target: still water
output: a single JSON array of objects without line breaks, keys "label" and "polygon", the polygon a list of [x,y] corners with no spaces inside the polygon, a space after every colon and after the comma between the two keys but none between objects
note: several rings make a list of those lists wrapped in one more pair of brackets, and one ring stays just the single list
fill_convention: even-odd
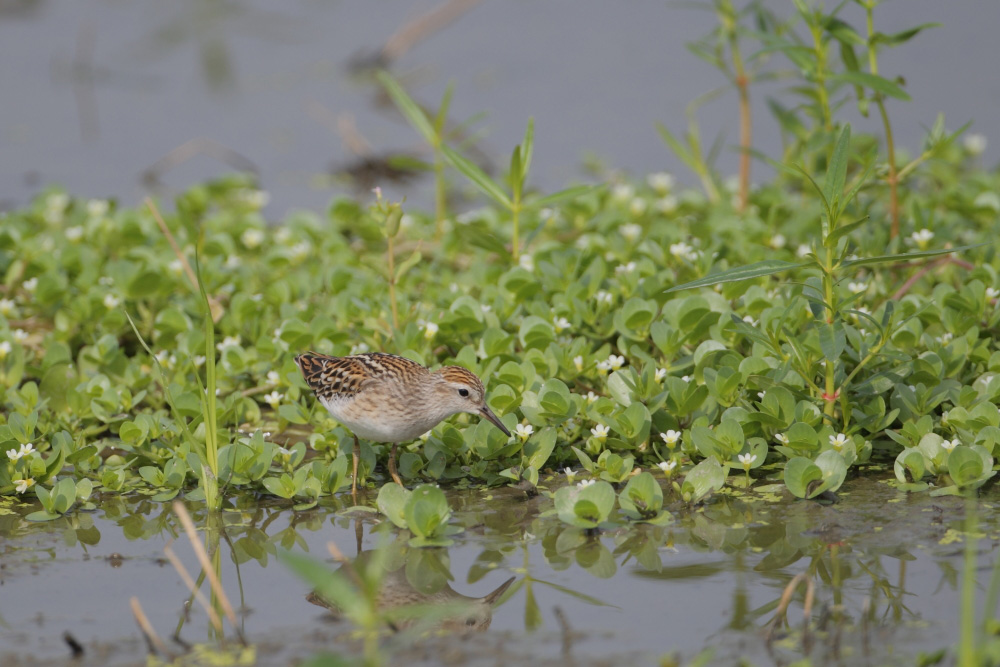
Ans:
[{"label": "still water", "polygon": [[[550,501],[509,489],[496,489],[488,500],[474,492],[452,492],[453,520],[465,530],[448,549],[414,549],[376,514],[332,506],[298,514],[280,505],[236,507],[223,514],[220,543],[222,582],[237,609],[242,634],[255,646],[260,664],[282,664],[320,652],[357,656],[362,648],[349,623],[324,609],[278,557],[286,549],[309,554],[336,569],[326,545],[332,542],[361,569],[376,547],[389,550],[380,603],[451,601],[500,595],[434,632],[386,632],[381,644],[385,657],[398,664],[650,664],[665,654],[687,660],[711,649],[711,664],[731,664],[742,655],[756,664],[780,664],[807,656],[817,664],[912,664],[919,652],[951,647],[957,636],[964,508],[961,499],[902,494],[882,480],[849,481],[835,504],[753,496],[720,496],[694,510],[674,505],[675,522],[662,527],[619,524],[590,537],[543,513]],[[0,518],[3,550],[0,660],[4,664],[69,662],[66,631],[84,646],[83,664],[142,664],[146,648],[129,608],[129,597],[137,597],[156,632],[179,654],[173,635],[190,644],[210,641],[210,626],[200,606],[186,606],[190,593],[163,554],[168,543],[193,574],[200,568],[169,506],[138,497],[105,501],[100,510],[47,524],[30,524],[20,517],[31,508],[17,506]],[[784,589],[800,572],[815,584],[809,633],[802,633],[805,584],[795,593],[783,623],[777,608]],[[986,501],[978,551],[982,582],[987,579],[998,537],[992,501]],[[204,528],[204,515],[192,504],[195,521]]]},{"label": "still water", "polygon": [[[372,81],[352,76],[350,63],[376,52],[404,27],[439,4],[433,1],[293,0],[289,2],[189,0],[168,3],[151,0],[0,0],[0,209],[22,205],[41,187],[57,183],[81,197],[119,197],[132,206],[149,192],[165,195],[237,168],[253,168],[272,197],[267,216],[279,220],[289,208],[323,209],[335,193],[353,192],[350,184],[329,174],[357,162],[341,126],[375,156],[401,152],[422,157],[416,134],[378,99]],[[726,83],[720,74],[688,52],[685,43],[712,30],[712,14],[672,2],[580,0],[529,2],[518,0],[451,1],[457,15],[413,43],[391,63],[417,100],[435,107],[449,81],[456,84],[451,117],[457,123],[485,114],[472,124],[480,161],[502,168],[531,115],[537,123],[533,184],[550,191],[588,177],[581,170],[586,158],[598,159],[607,169],[639,175],[666,169],[693,183],[653,128],[660,121],[677,134],[686,128],[685,109],[692,100]],[[881,57],[881,73],[904,78],[913,102],[889,101],[899,145],[918,152],[923,131],[943,111],[952,130],[968,121],[991,141],[983,159],[992,166],[1000,155],[1000,78],[996,74],[1000,2],[970,0],[889,0],[878,7],[875,27],[889,33],[931,21],[943,24]],[[706,144],[720,137],[719,171],[726,176],[736,172],[737,116],[731,92],[701,108],[699,118]],[[780,155],[780,135],[766,108],[766,97],[782,95],[783,82],[761,84],[751,91],[755,112],[755,147],[773,156]],[[412,204],[430,201],[428,179],[417,179],[396,187]],[[881,136],[876,118],[861,119],[847,101],[842,116]],[[859,7],[848,2],[842,16],[861,29],[865,19]],[[194,157],[177,165],[160,161],[190,148]],[[785,0],[765,0],[764,5],[781,14],[791,12]],[[775,57],[769,66],[780,71],[788,66]],[[767,179],[765,167],[757,166],[754,179]]]}]

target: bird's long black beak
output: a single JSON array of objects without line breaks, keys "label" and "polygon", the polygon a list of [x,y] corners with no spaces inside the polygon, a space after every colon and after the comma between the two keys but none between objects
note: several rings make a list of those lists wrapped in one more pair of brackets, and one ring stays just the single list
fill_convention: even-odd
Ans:
[{"label": "bird's long black beak", "polygon": [[480,410],[480,414],[497,426],[507,437],[511,437],[511,433],[486,404]]}]

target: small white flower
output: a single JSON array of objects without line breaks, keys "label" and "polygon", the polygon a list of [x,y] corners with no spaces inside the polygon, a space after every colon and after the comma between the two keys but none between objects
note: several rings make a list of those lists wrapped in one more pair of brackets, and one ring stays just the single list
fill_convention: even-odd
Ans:
[{"label": "small white flower", "polygon": [[743,321],[751,326],[756,326],[757,322],[752,316],[748,315],[742,318]]},{"label": "small white flower", "polygon": [[619,229],[623,237],[625,237],[628,241],[633,242],[638,239],[642,232],[642,228],[639,224],[630,223],[622,225]]},{"label": "small white flower", "polygon": [[26,492],[29,488],[35,484],[34,478],[26,478],[17,481],[15,486],[17,493],[22,494]]},{"label": "small white flower", "polygon": [[637,267],[636,262],[631,261],[623,265],[620,265],[615,268],[615,273],[619,275],[634,272]]},{"label": "small white flower", "polygon": [[553,321],[554,328],[556,333],[560,333],[565,330],[570,328],[571,324],[567,318],[563,317],[556,317]]},{"label": "small white flower", "polygon": [[231,347],[239,347],[241,343],[240,336],[226,336],[222,342],[218,343],[216,347],[220,353]]},{"label": "small white flower", "polygon": [[419,439],[423,442],[427,442],[432,434],[432,430],[430,430],[426,432],[419,436]]},{"label": "small white flower", "polygon": [[539,219],[546,221],[553,219],[557,213],[553,208],[546,207],[539,210]]},{"label": "small white flower", "polygon": [[526,441],[533,434],[534,430],[532,425],[517,424],[515,428],[515,436],[520,439],[522,443]]},{"label": "small white flower", "polygon": [[603,442],[607,437],[609,433],[609,427],[602,424],[597,424],[592,428],[590,429],[592,434],[598,441]]},{"label": "small white flower", "polygon": [[75,226],[66,229],[64,233],[67,240],[74,243],[78,241],[83,237],[84,231],[82,226]]},{"label": "small white flower", "polygon": [[658,199],[655,204],[655,207],[657,211],[665,215],[669,215],[677,211],[678,207],[678,201],[677,197],[671,194],[668,194]]},{"label": "small white flower", "polygon": [[270,199],[270,195],[266,191],[260,190],[248,190],[243,195],[243,199],[247,204],[256,209],[260,209],[266,206]]},{"label": "small white flower", "polygon": [[272,370],[267,373],[266,376],[267,383],[270,384],[275,385],[280,383],[280,376],[278,372]]},{"label": "small white flower", "polygon": [[636,217],[641,216],[646,210],[648,205],[646,201],[640,197],[637,197],[632,199],[629,205],[629,212]]},{"label": "small white flower", "polygon": [[742,454],[738,455],[738,459],[743,466],[745,470],[749,470],[753,463],[756,461],[757,457],[756,455],[748,453],[749,454]]},{"label": "small white flower", "polygon": [[519,258],[519,266],[526,271],[533,272],[535,268],[534,260],[532,255],[528,254],[522,254]]},{"label": "small white flower", "polygon": [[776,250],[784,248],[787,242],[786,238],[782,234],[778,233],[773,235],[770,239],[768,244],[771,248]]},{"label": "small white flower", "polygon": [[765,393],[764,391],[761,391],[757,392],[757,395],[760,400],[763,400],[765,397]]},{"label": "small white flower", "polygon": [[592,485],[596,482],[592,479],[587,479],[589,480],[581,480],[577,485],[578,488],[582,489]]},{"label": "small white flower", "polygon": [[196,367],[201,367],[206,362],[206,357],[202,355],[195,355],[193,358],[193,362]]},{"label": "small white flower", "polygon": [[964,137],[963,141],[963,145],[966,151],[972,155],[979,155],[984,152],[988,144],[987,138],[981,134],[969,134]]},{"label": "small white flower", "polygon": [[646,180],[648,185],[654,190],[661,194],[666,193],[674,187],[675,181],[674,177],[670,174],[665,172],[656,172],[648,175]]},{"label": "small white flower", "polygon": [[283,398],[283,394],[275,390],[264,396],[263,400],[273,408],[277,408]]},{"label": "small white flower", "polygon": [[660,461],[657,465],[661,471],[667,475],[671,474],[677,465],[676,461],[672,460],[668,461]]},{"label": "small white flower", "polygon": [[243,232],[240,239],[243,245],[248,249],[254,249],[260,246],[263,241],[264,241],[265,235],[263,231],[255,228],[249,228]]},{"label": "small white flower", "polygon": [[830,434],[829,438],[829,442],[832,447],[839,452],[848,441],[847,435],[840,433],[835,436]]},{"label": "small white flower", "polygon": [[659,368],[655,370],[654,380],[658,383],[662,383],[667,374],[667,369]]},{"label": "small white flower", "polygon": [[916,243],[919,248],[924,249],[935,236],[933,232],[925,228],[913,233],[910,238]]},{"label": "small white flower", "polygon": [[688,375],[685,375],[681,377],[681,380],[688,383],[690,382],[692,378]]},{"label": "small white flower", "polygon": [[797,249],[796,253],[798,257],[803,258],[810,254],[812,250],[809,245],[805,244],[800,244]]},{"label": "small white flower", "polygon": [[155,356],[158,362],[163,366],[171,370],[176,364],[176,356],[168,353],[166,350],[160,350]]},{"label": "small white flower", "polygon": [[23,282],[22,287],[31,294],[36,290],[38,282],[38,277],[33,277]]},{"label": "small white flower", "polygon": [[364,342],[360,342],[352,345],[350,352],[351,355],[362,354],[368,352],[370,349],[368,345]]},{"label": "small white flower", "polygon": [[111,293],[109,293],[104,296],[103,300],[103,304],[107,309],[111,310],[117,308],[121,304],[121,300],[115,295]]},{"label": "small white flower", "polygon": [[24,343],[29,337],[29,333],[22,329],[15,329],[12,334],[14,341],[20,343]]},{"label": "small white flower", "polygon": [[10,353],[12,349],[12,344],[8,341],[2,341],[0,344],[0,360],[5,359]]},{"label": "small white flower", "polygon": [[175,259],[168,263],[168,268],[171,273],[175,275],[180,275],[183,270],[183,264],[179,259]]},{"label": "small white flower", "polygon": [[604,290],[600,290],[594,295],[599,304],[611,304],[613,301],[613,295],[609,292]]},{"label": "small white flower", "polygon": [[961,444],[960,440],[956,438],[950,441],[946,439],[941,443],[941,447],[950,452],[956,447]]},{"label": "small white flower", "polygon": [[0,314],[6,317],[10,317],[16,313],[16,304],[14,300],[5,298],[1,298],[0,301]]},{"label": "small white flower", "polygon": [[866,291],[868,287],[867,283],[861,282],[848,282],[848,290],[854,294],[858,294],[862,293]]},{"label": "small white flower", "polygon": [[660,433],[660,437],[668,447],[672,448],[679,444],[682,435],[682,431],[673,430],[669,430],[666,432]]},{"label": "small white flower", "polygon": [[430,340],[438,333],[439,329],[439,325],[433,322],[425,322],[422,327],[424,334],[425,339]]},{"label": "small white flower", "polygon": [[17,449],[10,449],[5,452],[7,456],[11,461],[15,461],[19,460],[20,456]]},{"label": "small white flower", "polygon": [[290,249],[291,258],[295,261],[300,261],[308,257],[312,246],[307,242],[302,242],[292,246]]},{"label": "small white flower", "polygon": [[588,405],[592,404],[598,400],[599,396],[592,391],[588,391],[585,398]]},{"label": "small white flower", "polygon": [[619,184],[614,186],[611,193],[614,200],[620,203],[631,201],[635,194],[634,188],[627,184]]},{"label": "small white flower", "polygon": [[577,474],[571,468],[567,467],[563,469],[566,476],[568,483],[573,483]]},{"label": "small white flower", "polygon": [[775,440],[783,445],[787,445],[789,443],[789,439],[786,434],[781,433],[777,433],[774,437]]},{"label": "small white flower", "polygon": [[278,451],[283,457],[288,458],[293,454],[292,449],[281,446],[278,446]]},{"label": "small white flower", "polygon": [[1000,294],[1000,290],[993,287],[987,287],[985,293],[987,298],[991,300],[997,299]]},{"label": "small white flower", "polygon": [[611,370],[619,370],[623,366],[625,362],[625,358],[621,355],[617,355],[611,354],[607,361],[609,366]]},{"label": "small white flower", "polygon": [[23,457],[30,456],[35,451],[31,442],[26,444],[22,444],[19,450],[11,449],[6,452],[9,459],[15,462]]},{"label": "small white flower", "polygon": [[692,253],[693,247],[682,241],[680,242],[671,244],[669,247],[670,254],[678,258],[686,258]]},{"label": "small white flower", "polygon": [[579,373],[583,370],[584,357],[580,355],[576,355],[573,359],[574,366]]},{"label": "small white flower", "polygon": [[598,362],[596,366],[598,371],[605,373],[609,372],[611,369],[610,363],[606,360]]},{"label": "small white flower", "polygon": [[103,218],[109,210],[109,202],[101,199],[92,199],[88,201],[86,208],[89,217],[96,218]]},{"label": "small white flower", "polygon": [[485,314],[491,312],[492,308],[490,305],[486,304],[480,304],[481,312]]},{"label": "small white flower", "polygon": [[936,337],[937,342],[943,345],[950,343],[953,338],[953,334],[949,332],[945,332],[940,336]]}]

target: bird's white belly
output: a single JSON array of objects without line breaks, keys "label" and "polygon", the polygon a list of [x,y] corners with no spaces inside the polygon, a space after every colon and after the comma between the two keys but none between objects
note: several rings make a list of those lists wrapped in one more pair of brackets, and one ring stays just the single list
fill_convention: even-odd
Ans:
[{"label": "bird's white belly", "polygon": [[373,409],[358,398],[342,399],[320,400],[332,416],[358,437],[369,441],[398,443],[411,441],[433,428],[440,419],[415,417],[412,413],[406,415],[390,409]]}]

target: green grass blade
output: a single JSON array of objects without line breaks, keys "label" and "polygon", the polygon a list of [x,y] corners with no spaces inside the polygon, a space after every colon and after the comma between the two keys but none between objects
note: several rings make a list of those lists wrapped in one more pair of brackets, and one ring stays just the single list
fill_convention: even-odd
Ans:
[{"label": "green grass blade", "polygon": [[524,208],[540,208],[560,203],[564,201],[571,200],[596,191],[604,187],[602,183],[601,185],[584,185],[574,186],[540,198],[531,200],[524,204]]},{"label": "green grass blade", "polygon": [[916,259],[922,259],[960,252],[984,246],[989,244],[983,243],[952,248],[888,255],[845,261],[842,265],[843,268],[865,266],[893,262],[904,262]]},{"label": "green grass blade", "polygon": [[525,181],[529,173],[533,154],[534,126],[534,122],[533,117],[529,117],[522,144],[521,145],[521,166],[523,178]]},{"label": "green grass blade", "polygon": [[513,206],[512,201],[498,184],[472,162],[449,147],[442,145],[441,150],[447,161],[468,179],[485,194],[498,203],[509,209]]},{"label": "green grass blade", "polygon": [[844,82],[854,85],[859,85],[885,95],[885,96],[907,101],[911,99],[909,95],[896,83],[888,79],[867,72],[857,71],[845,71],[839,73],[831,74],[828,80]]},{"label": "green grass blade", "polygon": [[[839,135],[825,178],[823,193],[826,200],[829,204],[833,215],[839,211],[839,202],[842,196],[847,172],[849,154],[851,130],[849,124],[845,124]],[[835,216],[830,221],[832,226],[835,222]]]},{"label": "green grass blade", "polygon": [[376,73],[376,77],[383,86],[397,107],[410,124],[419,132],[426,142],[432,146],[438,146],[437,134],[424,112],[404,90],[393,77],[381,69]]},{"label": "green grass blade", "polygon": [[716,284],[746,280],[762,277],[785,271],[812,265],[813,262],[796,263],[779,260],[765,260],[718,273],[712,274],[703,278],[667,289],[662,293],[668,293],[702,287],[712,286]]}]

